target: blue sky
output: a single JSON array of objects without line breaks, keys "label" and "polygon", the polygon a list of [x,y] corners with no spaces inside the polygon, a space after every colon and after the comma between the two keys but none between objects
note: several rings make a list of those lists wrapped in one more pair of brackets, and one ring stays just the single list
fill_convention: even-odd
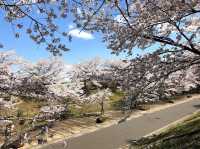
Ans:
[{"label": "blue sky", "polygon": [[[105,59],[109,59],[111,58],[113,59],[126,58],[126,54],[122,54],[119,56],[112,55],[110,50],[106,48],[106,44],[102,42],[102,37],[100,34],[94,33],[96,34],[92,34],[82,31],[81,33],[75,28],[71,22],[71,20],[65,20],[64,24],[60,27],[65,27],[70,32],[73,37],[72,42],[68,42],[66,39],[66,47],[72,49],[68,52],[63,53],[62,59],[63,58],[64,59],[66,63],[77,63],[84,60],[90,59],[97,56]],[[11,25],[4,20],[2,16],[2,14],[0,14],[0,31],[1,33],[0,38],[0,42],[4,45],[4,49],[0,49],[0,51],[5,50],[15,50],[18,55],[21,56],[26,59],[32,61],[36,61],[43,58],[47,58],[51,56],[51,54],[47,51],[46,51],[44,46],[37,45],[25,34],[21,34],[21,37],[18,39],[15,38],[12,29]],[[140,49],[137,52],[141,53]]]},{"label": "blue sky", "polygon": [[[15,50],[17,54],[29,60],[34,61],[39,60],[37,59],[45,58],[50,56],[49,52],[45,50],[45,47],[37,45],[32,41],[28,38],[28,36],[24,34],[18,39],[15,38],[10,25],[1,20],[0,21],[0,31],[1,33],[0,38],[0,42],[4,44],[4,49],[0,49],[1,50]],[[99,35],[92,35],[93,39],[87,39],[87,40],[83,38],[73,37],[72,42],[66,42],[66,46],[70,48],[71,49],[69,52],[65,52],[63,55],[63,59],[67,62],[72,63],[76,63],[82,60],[83,60],[97,56],[105,58],[116,58],[116,56],[110,54],[110,50],[106,49],[106,47],[104,43],[102,43],[101,38]]]}]

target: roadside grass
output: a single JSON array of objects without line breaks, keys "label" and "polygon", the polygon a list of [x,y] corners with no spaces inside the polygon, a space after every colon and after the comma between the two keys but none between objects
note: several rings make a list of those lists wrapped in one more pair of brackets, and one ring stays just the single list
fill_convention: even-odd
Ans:
[{"label": "roadside grass", "polygon": [[200,111],[189,118],[182,122],[164,131],[157,135],[153,135],[148,137],[142,138],[140,140],[134,141],[130,141],[130,149],[176,149],[199,149],[200,147]]}]

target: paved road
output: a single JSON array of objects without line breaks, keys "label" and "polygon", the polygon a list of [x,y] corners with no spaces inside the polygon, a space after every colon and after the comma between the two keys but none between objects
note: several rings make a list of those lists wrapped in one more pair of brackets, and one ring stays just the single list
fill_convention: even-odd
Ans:
[{"label": "paved road", "polygon": [[[159,111],[152,113],[146,114],[142,116],[123,123],[114,125],[106,128],[101,129],[97,131],[87,134],[74,138],[68,140],[68,145],[67,149],[115,149],[126,143],[127,140],[133,139],[137,139],[152,132],[169,124],[189,114],[191,114],[197,110],[200,110],[200,99],[197,99],[184,103]],[[54,144],[43,147],[43,149],[64,149],[64,144],[63,142],[59,142]]]}]

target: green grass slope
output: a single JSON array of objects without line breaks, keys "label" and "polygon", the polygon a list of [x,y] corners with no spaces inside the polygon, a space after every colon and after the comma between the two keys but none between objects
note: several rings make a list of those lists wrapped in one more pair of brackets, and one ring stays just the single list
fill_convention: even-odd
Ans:
[{"label": "green grass slope", "polygon": [[139,140],[132,142],[130,140],[130,149],[200,149],[200,112],[198,112],[186,120],[182,122],[177,125],[172,127],[165,131],[157,135],[149,136],[151,137],[142,138]]}]

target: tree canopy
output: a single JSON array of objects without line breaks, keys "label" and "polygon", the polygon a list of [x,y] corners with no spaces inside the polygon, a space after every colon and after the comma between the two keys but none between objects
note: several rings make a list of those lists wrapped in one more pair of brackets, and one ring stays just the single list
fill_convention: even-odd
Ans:
[{"label": "tree canopy", "polygon": [[[193,68],[197,70],[200,59],[199,41],[200,21],[199,12],[200,14],[200,4],[199,0],[112,0],[33,0],[22,0],[16,1],[4,0],[0,0],[0,9],[3,13],[4,19],[14,27],[15,31],[15,37],[19,38],[24,29],[31,39],[32,39],[38,44],[46,44],[46,48],[55,55],[61,54],[63,50],[66,51],[69,49],[65,46],[64,36],[71,42],[71,35],[60,26],[58,21],[72,18],[74,23],[81,31],[86,30],[92,32],[99,32],[103,35],[103,40],[115,55],[126,51],[130,56],[134,51],[134,49],[139,48],[146,50],[146,54],[138,56],[125,62],[121,61],[107,64],[109,71],[105,70],[102,65],[96,60],[86,62],[75,66],[76,71],[74,71],[75,80],[72,84],[80,84],[85,80],[91,79],[96,81],[106,77],[119,83],[121,87],[131,91],[138,89],[137,96],[145,96],[151,92],[156,91],[158,95],[164,90],[159,90],[161,87],[167,89],[171,88],[166,81],[171,77],[171,83],[174,84],[173,77],[175,73],[179,74],[181,72],[180,78],[184,78],[187,70]],[[154,45],[153,51],[147,49]],[[82,88],[78,87],[77,93]],[[47,65],[46,68],[51,67],[51,65]],[[112,78],[107,77],[113,74]],[[38,62],[38,68],[40,67]]]},{"label": "tree canopy", "polygon": [[119,53],[126,50],[131,55],[133,48],[146,48],[156,43],[165,48],[170,46],[172,51],[189,51],[200,56],[199,45],[199,41],[198,37],[199,33],[199,22],[200,5],[199,0],[171,0],[167,1],[163,0],[98,0],[100,1],[92,0],[20,0],[16,1],[4,0],[0,0],[0,9],[4,16],[5,21],[9,22],[15,29],[15,37],[20,38],[20,30],[25,29],[30,38],[38,44],[45,43],[48,50],[56,55],[63,51],[69,50],[64,43],[61,36],[67,37],[71,41],[71,35],[69,34],[59,26],[58,20],[65,19],[72,16],[75,24],[83,30],[87,30],[93,32],[101,32],[103,35],[103,41],[107,43],[108,48],[112,49],[113,53]]}]

